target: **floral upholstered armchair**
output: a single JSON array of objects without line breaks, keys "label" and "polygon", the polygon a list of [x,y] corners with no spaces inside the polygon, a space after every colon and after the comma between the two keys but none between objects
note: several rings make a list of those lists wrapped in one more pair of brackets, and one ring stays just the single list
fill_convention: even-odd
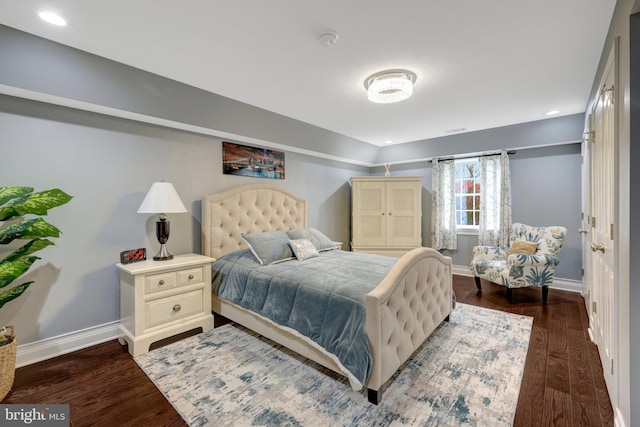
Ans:
[{"label": "floral upholstered armchair", "polygon": [[473,259],[471,263],[471,268],[479,292],[482,291],[480,278],[507,287],[507,300],[512,303],[512,289],[525,287],[536,286],[542,287],[542,296],[543,302],[547,302],[548,292],[548,285],[553,282],[554,270],[559,261],[558,254],[564,242],[567,231],[566,227],[536,227],[518,223],[513,223],[511,229],[509,241],[511,247],[476,246],[473,250]]}]

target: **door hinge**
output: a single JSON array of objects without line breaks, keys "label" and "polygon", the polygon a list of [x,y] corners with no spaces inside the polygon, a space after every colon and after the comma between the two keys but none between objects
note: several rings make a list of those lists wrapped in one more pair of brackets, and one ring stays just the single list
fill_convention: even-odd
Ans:
[{"label": "door hinge", "polygon": [[582,268],[581,271],[581,276],[585,277],[584,276],[584,268]]},{"label": "door hinge", "polygon": [[596,301],[592,301],[592,311],[593,313],[597,313],[597,305]]},{"label": "door hinge", "polygon": [[591,227],[594,228],[596,227],[596,217],[592,217],[591,220]]},{"label": "door hinge", "polygon": [[609,89],[611,92],[611,104],[614,105],[615,105],[615,85],[612,85]]},{"label": "door hinge", "polygon": [[614,238],[614,230],[615,232],[614,224],[610,224],[610,237],[612,241]]},{"label": "door hinge", "polygon": [[614,375],[614,360],[612,359],[610,359],[611,375]]},{"label": "door hinge", "polygon": [[603,84],[603,86],[600,92],[600,96],[604,95],[607,92],[611,92],[611,99],[612,105],[614,102],[614,95],[615,85],[612,85],[608,88],[606,88]]}]

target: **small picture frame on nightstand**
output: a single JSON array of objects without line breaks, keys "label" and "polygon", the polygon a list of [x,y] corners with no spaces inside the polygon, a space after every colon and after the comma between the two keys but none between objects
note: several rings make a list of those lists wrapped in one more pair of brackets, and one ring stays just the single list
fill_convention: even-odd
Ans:
[{"label": "small picture frame on nightstand", "polygon": [[139,248],[137,249],[127,250],[120,253],[120,260],[121,264],[127,264],[141,261],[146,260],[146,248]]}]

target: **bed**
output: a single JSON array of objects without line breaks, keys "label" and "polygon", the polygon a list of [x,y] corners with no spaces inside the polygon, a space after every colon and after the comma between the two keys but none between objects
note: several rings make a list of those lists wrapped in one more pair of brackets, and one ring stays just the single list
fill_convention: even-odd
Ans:
[{"label": "bed", "polygon": [[[428,337],[451,313],[453,301],[451,259],[430,248],[416,248],[393,262],[389,270],[364,298],[365,325],[371,358],[370,374],[362,384],[367,388],[369,401],[377,405],[381,400],[383,386],[412,355]],[[216,258],[248,249],[242,233],[249,234],[306,229],[306,201],[277,186],[257,184],[240,186],[224,192],[203,197],[202,205],[202,254]],[[231,303],[212,293],[212,308],[213,312],[244,326],[332,370],[348,377],[355,388],[349,373],[336,357],[291,328],[284,327],[237,304]]]}]

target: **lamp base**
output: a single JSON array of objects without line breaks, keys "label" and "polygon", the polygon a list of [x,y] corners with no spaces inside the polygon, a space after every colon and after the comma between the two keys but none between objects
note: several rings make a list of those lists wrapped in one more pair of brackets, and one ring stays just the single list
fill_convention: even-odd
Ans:
[{"label": "lamp base", "polygon": [[166,244],[161,244],[159,252],[153,257],[154,260],[159,261],[165,260],[169,260],[173,259],[173,255],[169,253],[165,245]]},{"label": "lamp base", "polygon": [[169,238],[170,230],[170,222],[166,220],[166,214],[161,214],[159,219],[156,223],[156,235],[160,244],[161,244],[159,252],[152,258],[157,261],[168,260],[172,259],[174,257],[168,251],[165,245]]}]

